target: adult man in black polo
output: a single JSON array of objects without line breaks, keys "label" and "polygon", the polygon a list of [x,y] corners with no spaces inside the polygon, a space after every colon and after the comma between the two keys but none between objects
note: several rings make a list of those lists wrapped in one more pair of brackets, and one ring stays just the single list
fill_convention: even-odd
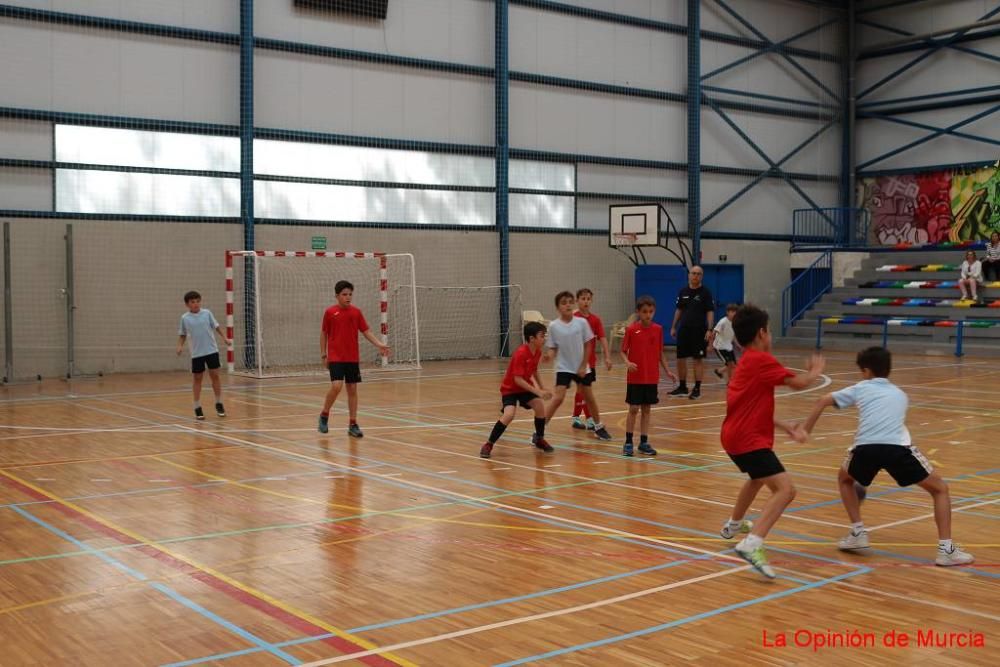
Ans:
[{"label": "adult man in black polo", "polygon": [[670,332],[677,342],[676,352],[679,386],[669,394],[677,396],[687,394],[688,390],[686,383],[687,359],[694,358],[694,386],[689,395],[692,400],[700,397],[700,390],[703,374],[708,335],[714,324],[714,302],[712,294],[703,284],[704,270],[698,265],[691,267],[689,274],[689,284],[680,290],[676,302],[676,308]]}]

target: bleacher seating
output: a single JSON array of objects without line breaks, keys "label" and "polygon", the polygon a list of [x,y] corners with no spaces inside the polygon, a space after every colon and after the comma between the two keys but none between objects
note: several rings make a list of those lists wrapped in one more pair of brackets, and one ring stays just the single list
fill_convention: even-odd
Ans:
[{"label": "bleacher seating", "polygon": [[889,323],[889,346],[954,352],[959,322],[963,322],[963,347],[1000,346],[1000,282],[987,282],[979,288],[980,302],[961,299],[958,287],[961,253],[970,248],[982,247],[982,242],[906,249],[902,246],[873,253],[863,261],[860,269],[840,287],[827,294],[788,331],[786,339],[808,345],[816,343],[817,319],[822,320],[823,347],[859,348],[858,338],[871,339],[871,344],[880,344],[884,326]]}]

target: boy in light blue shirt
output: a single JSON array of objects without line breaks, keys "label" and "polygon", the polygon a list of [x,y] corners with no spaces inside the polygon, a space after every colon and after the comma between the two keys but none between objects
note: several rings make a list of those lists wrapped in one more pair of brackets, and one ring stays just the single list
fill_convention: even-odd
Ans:
[{"label": "boy in light blue shirt", "polygon": [[186,340],[190,348],[192,366],[194,410],[196,419],[201,420],[205,418],[200,402],[200,398],[204,372],[207,366],[215,397],[215,406],[218,417],[226,417],[222,397],[219,350],[213,334],[218,334],[228,346],[230,342],[210,310],[201,308],[201,295],[196,291],[188,291],[183,297],[189,311],[181,316],[178,332],[177,356],[181,355]]},{"label": "boy in light blue shirt", "polygon": [[[589,412],[595,423],[594,434],[600,440],[610,440],[611,436],[601,422],[599,411],[591,385],[595,376],[590,373],[589,360],[596,341],[587,319],[574,316],[575,296],[570,292],[564,291],[557,294],[554,301],[560,317],[549,323],[546,344],[547,351],[546,360],[551,360],[553,353],[556,358],[556,380],[552,399],[546,407],[546,421],[550,420],[562,403],[571,383],[575,383],[584,396]],[[533,435],[533,443],[537,439]]]},{"label": "boy in light blue shirt", "polygon": [[869,537],[861,519],[860,504],[867,494],[866,489],[881,470],[886,470],[901,487],[917,484],[931,495],[934,505],[934,514],[939,536],[939,546],[935,563],[940,566],[964,565],[974,562],[974,558],[951,541],[951,513],[950,496],[947,484],[933,469],[926,457],[913,445],[905,424],[908,396],[888,380],[891,369],[891,353],[882,347],[870,347],[858,353],[857,361],[863,380],[856,384],[818,399],[809,417],[801,428],[805,435],[811,432],[823,410],[830,406],[841,409],[857,405],[859,420],[855,440],[838,474],[840,495],[851,522],[851,532],[838,543],[841,550],[852,551],[869,547]]}]

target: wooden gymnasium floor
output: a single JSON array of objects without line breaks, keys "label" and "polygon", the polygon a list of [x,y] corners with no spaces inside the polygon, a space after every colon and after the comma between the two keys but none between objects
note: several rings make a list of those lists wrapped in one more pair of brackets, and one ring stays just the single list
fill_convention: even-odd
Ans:
[{"label": "wooden gymnasium floor", "polygon": [[[934,568],[935,534],[928,497],[919,490],[899,491],[883,474],[864,507],[875,548],[867,555],[841,554],[834,546],[846,523],[833,480],[855,424],[854,412],[825,417],[807,446],[778,441],[778,448],[800,494],[771,537],[771,557],[781,576],[769,583],[741,564],[717,534],[741,480],[718,446],[724,394],[712,375],[700,401],[665,400],[653,415],[655,460],[619,457],[624,418],[622,369],[601,376],[598,394],[615,441],[604,444],[569,429],[568,404],[549,430],[556,454],[540,456],[527,443],[531,421],[516,421],[487,462],[476,455],[498,411],[499,363],[430,364],[419,374],[368,380],[361,386],[363,441],[350,441],[337,411],[328,437],[314,431],[323,380],[228,380],[227,419],[191,420],[188,376],[179,373],[13,386],[0,390],[0,664],[5,665],[454,665],[555,665],[1000,664],[1000,454],[996,361],[898,357],[892,378],[911,394],[910,431],[952,485],[955,538],[978,557],[974,567]],[[777,399],[779,416],[801,418],[823,387]],[[848,354],[830,356],[827,371],[835,389],[857,378]],[[957,642],[980,633],[985,647],[917,646],[919,631]],[[908,647],[883,645],[901,632],[910,635]],[[802,353],[779,355],[789,365],[802,367]],[[841,645],[818,649],[812,632]]]}]

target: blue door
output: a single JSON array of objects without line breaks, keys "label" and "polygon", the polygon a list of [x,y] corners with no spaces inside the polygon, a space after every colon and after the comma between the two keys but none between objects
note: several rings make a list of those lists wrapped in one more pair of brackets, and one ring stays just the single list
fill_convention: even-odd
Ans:
[{"label": "blue door", "polygon": [[[665,343],[672,345],[676,342],[670,335],[669,330],[673,319],[677,294],[681,288],[688,284],[687,269],[679,265],[639,265],[635,272],[635,296],[649,295],[655,299],[657,306],[654,320],[664,328]],[[743,265],[734,264],[701,265],[705,273],[704,284],[712,292],[716,306],[716,321],[725,315],[725,306],[729,303],[741,304],[744,300],[744,284]]]}]

